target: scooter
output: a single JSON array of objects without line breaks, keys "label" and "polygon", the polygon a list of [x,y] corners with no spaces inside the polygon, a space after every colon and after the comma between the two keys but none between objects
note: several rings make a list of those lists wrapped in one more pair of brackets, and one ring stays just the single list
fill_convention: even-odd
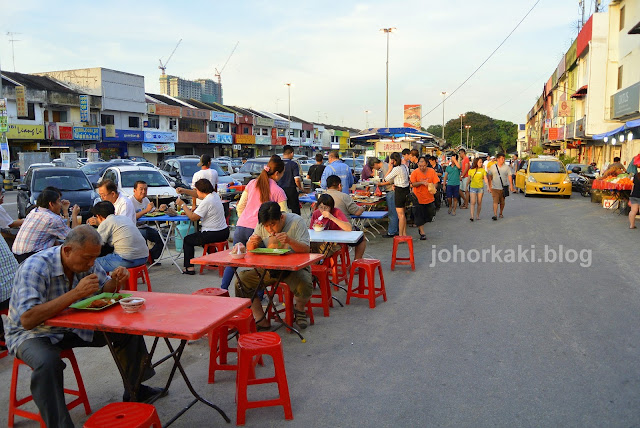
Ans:
[{"label": "scooter", "polygon": [[572,170],[573,176],[570,177],[572,184],[572,191],[577,191],[584,197],[588,197],[591,195],[591,191],[593,178],[591,175],[583,173],[580,167],[574,167]]}]

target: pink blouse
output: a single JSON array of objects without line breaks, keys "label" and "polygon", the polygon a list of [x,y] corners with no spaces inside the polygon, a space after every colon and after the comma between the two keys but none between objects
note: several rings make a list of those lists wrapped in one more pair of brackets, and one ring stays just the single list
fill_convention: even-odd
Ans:
[{"label": "pink blouse", "polygon": [[[237,225],[251,229],[255,229],[258,223],[258,211],[261,205],[260,192],[257,186],[257,180],[255,179],[248,183],[245,189],[247,193],[247,202],[244,210],[237,221]],[[280,188],[274,180],[269,179],[270,191],[270,201],[278,203],[288,200],[282,188]]]}]

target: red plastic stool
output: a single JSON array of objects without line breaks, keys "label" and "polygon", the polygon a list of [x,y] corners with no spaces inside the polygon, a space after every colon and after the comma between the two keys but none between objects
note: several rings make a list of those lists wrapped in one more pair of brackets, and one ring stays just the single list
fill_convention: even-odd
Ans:
[{"label": "red plastic stool", "polygon": [[[237,425],[245,425],[246,409],[276,406],[283,405],[285,419],[292,420],[293,416],[283,356],[283,350],[280,337],[277,333],[271,332],[245,334],[238,338],[238,373],[236,385],[237,413]],[[247,395],[247,385],[266,384],[269,383],[278,383],[279,398],[266,400],[249,401]],[[255,358],[264,355],[269,355],[274,361],[274,377],[255,379]]]},{"label": "red plastic stool", "polygon": [[[19,399],[17,397],[17,389],[19,369],[20,365],[24,365],[28,367],[28,365],[16,357],[14,360],[11,385],[10,389],[9,406],[8,427],[13,427],[15,415],[39,422],[41,427],[45,428],[45,424],[39,413],[35,413],[20,409],[19,407],[34,400],[32,395]],[[64,393],[78,397],[66,405],[69,411],[83,403],[87,416],[92,412],[77,362],[72,349],[61,351],[60,357],[69,360],[76,378],[78,390],[73,390],[64,388]]]},{"label": "red plastic stool", "polygon": [[229,291],[221,288],[205,288],[196,291],[191,294],[194,295],[205,295],[209,296],[228,297],[230,296]]},{"label": "red plastic stool", "polygon": [[[8,354],[8,350],[3,350],[5,351],[0,351],[0,359],[6,357]],[[8,309],[2,309],[4,310],[0,310],[0,316],[3,315],[8,315]],[[0,341],[0,345],[6,347],[6,345],[5,341],[1,340]],[[5,333],[3,332],[2,332],[3,334]]]},{"label": "red plastic stool", "polygon": [[[213,253],[218,252],[224,251],[229,249],[229,241],[224,241],[222,242],[217,242],[213,243],[205,244],[202,256]],[[217,269],[220,277],[223,277],[225,267],[221,266],[218,267],[209,265],[201,265],[199,274],[203,274],[203,269],[213,270]]]},{"label": "red plastic stool", "polygon": [[[311,298],[307,306],[310,317],[310,324],[314,324],[312,308],[317,307],[322,308],[324,317],[329,317],[329,309],[332,305],[331,288],[329,278],[329,270],[326,266],[320,265],[312,265],[311,269],[313,277],[313,282],[314,290],[316,286],[321,294],[312,294]],[[318,303],[317,299],[321,299]]]},{"label": "red plastic stool", "polygon": [[90,417],[83,426],[85,428],[103,428],[107,427],[130,428],[161,428],[161,424],[156,409],[153,405],[143,403],[127,402],[118,402],[116,403],[111,403],[102,408]]},{"label": "red plastic stool", "polygon": [[151,292],[152,290],[148,270],[146,264],[143,265],[127,269],[130,275],[128,280],[127,289],[130,291],[138,291],[138,280],[141,279],[143,284],[146,284],[148,291]]},{"label": "red plastic stool", "polygon": [[[346,305],[350,304],[350,297],[368,299],[370,308],[375,308],[375,299],[381,295],[384,301],[387,301],[386,292],[381,264],[379,260],[371,259],[358,259],[351,266],[349,283],[346,300]],[[353,289],[353,280],[356,269],[359,277],[359,284],[356,290]],[[376,267],[380,278],[380,287],[375,287],[375,279]],[[365,288],[365,275],[368,276],[368,283]],[[364,292],[366,288],[367,293]]]},{"label": "red plastic stool", "polygon": [[244,334],[253,333],[257,332],[253,314],[251,309],[245,309],[233,317],[218,328],[209,333],[210,351],[209,372],[208,383],[215,383],[215,372],[219,370],[233,371],[237,371],[237,364],[228,364],[227,359],[228,354],[233,352],[238,353],[237,348],[233,347],[229,347],[227,337],[230,330],[235,328],[238,332],[239,337]]},{"label": "red plastic stool", "polygon": [[[393,245],[392,255],[391,270],[395,270],[395,265],[410,265],[412,270],[415,270],[415,264],[413,248],[413,238],[410,236],[394,236]],[[409,251],[409,256],[407,259],[406,257],[402,258],[396,256],[398,248],[398,244],[402,242],[407,242]]]}]

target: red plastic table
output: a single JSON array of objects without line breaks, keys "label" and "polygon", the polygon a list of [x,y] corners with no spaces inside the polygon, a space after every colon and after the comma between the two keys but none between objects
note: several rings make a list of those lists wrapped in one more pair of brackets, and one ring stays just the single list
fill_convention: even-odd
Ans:
[{"label": "red plastic table", "polygon": [[[248,253],[245,258],[237,259],[232,258],[230,252],[226,251],[222,252],[218,252],[192,259],[191,263],[195,265],[201,264],[227,267],[233,267],[235,276],[241,282],[236,270],[241,267],[256,269],[264,269],[264,271],[260,276],[260,281],[255,293],[251,300],[255,299],[257,295],[257,291],[264,288],[264,277],[267,270],[279,270],[279,275],[271,295],[267,293],[269,300],[267,307],[267,312],[273,304],[273,298],[276,293],[278,287],[284,276],[285,271],[297,271],[317,263],[324,257],[322,254],[308,253],[298,253],[292,252],[281,255],[263,255]],[[298,330],[291,326],[280,320],[285,326],[298,335],[304,343],[305,339]],[[278,314],[275,315],[280,318]]]},{"label": "red plastic table", "polygon": [[[106,336],[107,342],[127,389],[134,401],[142,379],[139,379],[136,385],[130,385],[108,339],[108,333],[122,333],[135,335],[154,336],[155,340],[145,364],[154,367],[173,357],[174,363],[171,373],[163,391],[156,399],[167,392],[172,381],[176,370],[179,370],[189,390],[195,398],[192,402],[163,426],[169,426],[186,411],[199,401],[217,410],[227,422],[231,421],[220,408],[200,396],[193,388],[180,362],[187,341],[200,338],[250,305],[249,299],[136,291],[132,293],[135,297],[142,297],[147,300],[138,313],[127,314],[118,304],[99,311],[68,309],[46,321],[45,325],[101,331]],[[170,353],[155,363],[150,363],[160,337],[164,338]],[[180,345],[175,350],[168,339],[181,339]]]}]

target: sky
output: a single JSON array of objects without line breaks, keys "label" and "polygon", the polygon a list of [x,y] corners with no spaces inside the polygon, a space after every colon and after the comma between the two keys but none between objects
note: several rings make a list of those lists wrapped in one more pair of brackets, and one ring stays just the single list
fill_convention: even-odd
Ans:
[{"label": "sky", "polygon": [[[94,2],[67,0],[52,8],[52,3],[38,0],[0,5],[0,64],[4,70],[14,71],[10,38],[14,39],[15,71],[26,73],[94,67],[103,67],[145,76],[146,92],[159,93],[159,59],[166,61],[179,40],[183,39],[167,66],[167,73],[190,79],[211,77],[224,65],[237,42],[237,47],[222,73],[223,96],[225,104],[287,114],[289,106],[288,82],[292,83],[290,91],[290,113],[303,119],[357,128],[385,126],[386,35],[380,29],[394,27],[398,29],[389,36],[389,126],[403,126],[403,104],[422,104],[423,126],[442,123],[442,91],[452,92],[487,58],[531,8],[537,0],[361,1],[271,1],[253,0],[230,2],[195,0],[184,2],[154,0]],[[577,35],[578,0],[541,0],[508,40],[468,82],[444,103],[445,120],[455,118],[469,110],[521,124],[542,91],[542,88]]]}]

